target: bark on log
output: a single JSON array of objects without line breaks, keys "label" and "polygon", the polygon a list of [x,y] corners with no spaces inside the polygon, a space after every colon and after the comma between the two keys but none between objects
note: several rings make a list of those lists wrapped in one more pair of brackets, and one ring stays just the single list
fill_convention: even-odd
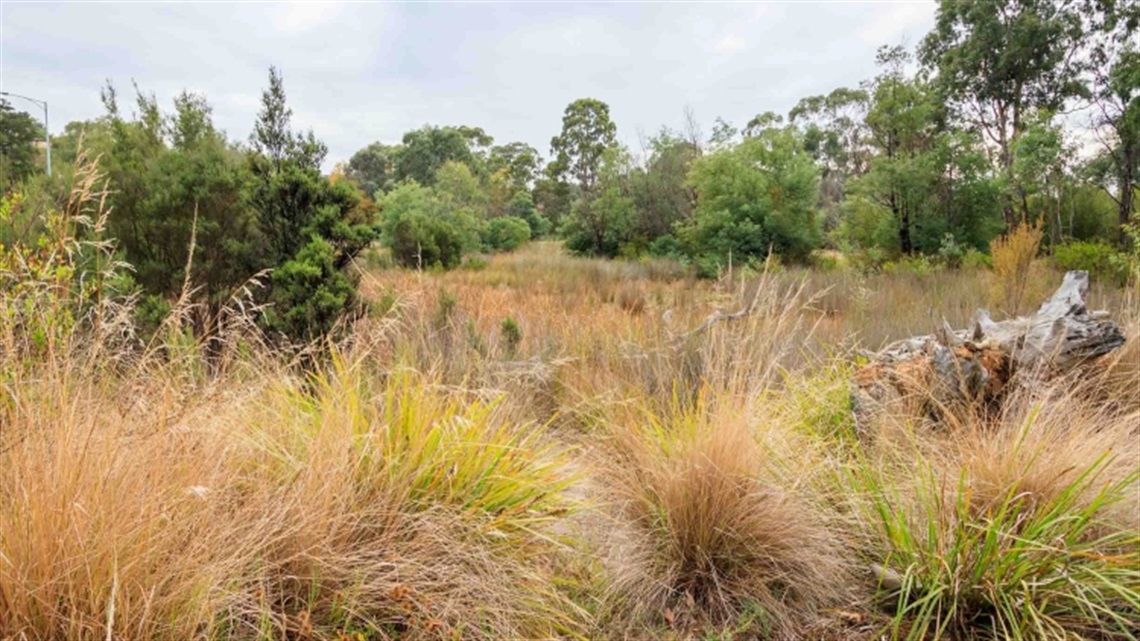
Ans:
[{"label": "bark on log", "polygon": [[1121,346],[1125,336],[1106,311],[1088,311],[1085,301],[1089,283],[1088,272],[1069,271],[1058,289],[1032,316],[995,322],[986,310],[979,308],[969,329],[953,330],[946,321],[931,335],[914,337],[898,341],[875,353],[863,352],[871,361],[857,371],[854,378],[853,404],[858,430],[866,431],[870,422],[888,406],[902,404],[905,412],[920,411],[937,418],[946,407],[980,401],[998,402],[1010,383],[1031,384],[1074,369]]}]

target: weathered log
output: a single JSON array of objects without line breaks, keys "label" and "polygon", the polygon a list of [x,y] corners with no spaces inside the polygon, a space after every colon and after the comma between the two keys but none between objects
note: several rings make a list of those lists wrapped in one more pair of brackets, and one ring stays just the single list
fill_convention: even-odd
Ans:
[{"label": "weathered log", "polygon": [[998,402],[1010,383],[1035,384],[1045,379],[1068,372],[1116,349],[1124,343],[1124,335],[1107,311],[1088,311],[1085,300],[1090,282],[1086,271],[1069,271],[1057,291],[1031,316],[995,322],[986,310],[979,308],[969,329],[953,330],[945,320],[933,334],[900,340],[875,353],[864,352],[870,362],[857,371],[854,378],[853,403],[857,424],[861,429],[888,405],[904,403],[909,411],[921,411],[937,416],[948,406],[981,401]]}]

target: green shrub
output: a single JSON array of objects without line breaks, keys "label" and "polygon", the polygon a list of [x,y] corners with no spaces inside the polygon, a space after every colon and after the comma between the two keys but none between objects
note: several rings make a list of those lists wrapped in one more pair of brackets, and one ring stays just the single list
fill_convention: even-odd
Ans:
[{"label": "green shrub", "polygon": [[859,271],[865,273],[875,272],[881,269],[888,260],[888,253],[881,248],[876,246],[871,246],[852,252],[849,256],[850,263]]},{"label": "green shrub", "polygon": [[358,310],[355,278],[334,266],[335,251],[329,242],[315,235],[308,244],[302,248],[295,259],[287,262],[272,272],[271,306],[266,312],[265,320],[268,328],[292,338],[307,341],[329,334],[346,310]]},{"label": "green shrub", "polygon": [[654,239],[648,246],[648,251],[651,256],[666,258],[678,258],[684,255],[683,247],[676,237],[671,234],[667,234]]},{"label": "green shrub", "polygon": [[969,248],[964,252],[961,262],[961,267],[965,269],[971,270],[988,269],[992,267],[992,258],[986,253],[973,248]]},{"label": "green shrub", "polygon": [[501,334],[508,354],[512,356],[516,354],[522,339],[522,330],[520,324],[512,316],[508,316],[502,320],[500,328]]},{"label": "green shrub", "polygon": [[1129,274],[1127,262],[1114,248],[1100,241],[1073,241],[1059,245],[1054,248],[1053,261],[1056,266],[1065,270],[1086,270],[1094,278],[1108,281],[1118,284],[1123,284],[1127,281]]},{"label": "green shrub", "polygon": [[463,212],[450,212],[433,190],[414,183],[405,183],[398,186],[384,198],[382,206],[382,242],[389,247],[396,262],[402,266],[423,269],[437,268],[448,269],[458,266],[465,252],[477,249],[480,243],[476,222]]},{"label": "green shrub", "polygon": [[836,271],[842,269],[843,265],[843,256],[836,252],[818,250],[809,255],[809,264],[816,270],[827,272]]},{"label": "green shrub", "polygon": [[961,267],[967,248],[956,241],[954,235],[950,233],[946,233],[943,237],[937,254],[945,266],[956,269]]},{"label": "green shrub", "polygon": [[550,221],[541,215],[537,210],[530,194],[525,191],[520,191],[513,196],[507,206],[507,214],[511,217],[524,220],[530,228],[530,238],[540,238],[550,232]]},{"label": "green shrub", "polygon": [[491,251],[513,251],[531,238],[532,229],[526,221],[520,218],[508,217],[501,217],[490,220],[486,227],[484,233],[484,246]]},{"label": "green shrub", "polygon": [[592,199],[581,198],[574,203],[569,214],[564,221],[561,231],[566,240],[565,247],[576,255],[614,257],[619,256],[622,246],[634,240],[637,226],[637,211],[633,200],[625,195],[617,184],[608,186]]},{"label": "green shrub", "polygon": [[903,257],[896,261],[888,261],[882,264],[881,268],[884,273],[893,275],[910,274],[917,276],[927,276],[939,270],[939,266],[932,262],[930,258],[922,255]]}]

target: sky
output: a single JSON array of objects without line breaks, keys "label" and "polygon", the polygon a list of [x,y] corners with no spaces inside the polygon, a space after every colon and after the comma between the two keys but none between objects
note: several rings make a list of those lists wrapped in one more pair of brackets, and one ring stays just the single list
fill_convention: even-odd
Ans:
[{"label": "sky", "polygon": [[[205,94],[213,108],[215,124],[233,139],[246,140],[252,130],[271,64],[281,69],[295,127],[311,130],[330,147],[326,169],[371,142],[397,143],[404,132],[427,124],[480,126],[498,142],[524,141],[546,155],[567,103],[588,96],[608,103],[621,140],[636,151],[642,139],[665,126],[681,128],[686,107],[692,110],[707,137],[717,116],[739,127],[759,112],[786,113],[801,98],[856,84],[875,74],[874,55],[880,44],[915,45],[934,24],[934,0],[886,2],[632,3],[483,3],[187,2],[54,3],[0,0],[0,89],[48,101],[52,132],[59,133],[67,122],[101,116],[100,89],[109,79],[119,91],[121,109],[133,95],[132,80],[169,110],[174,96],[183,90]],[[24,101],[12,100],[14,106],[39,114]]]}]

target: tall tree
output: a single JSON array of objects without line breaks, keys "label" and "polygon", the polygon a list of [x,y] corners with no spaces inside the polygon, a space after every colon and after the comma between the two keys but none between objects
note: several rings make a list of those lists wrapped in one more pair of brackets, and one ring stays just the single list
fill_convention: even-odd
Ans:
[{"label": "tall tree", "polygon": [[355,295],[356,277],[345,268],[376,236],[375,209],[364,204],[354,186],[346,181],[333,182],[321,175],[320,166],[327,150],[310,131],[302,135],[293,131],[289,123],[291,111],[286,105],[280,73],[271,67],[269,87],[263,92],[262,105],[254,131],[249,162],[253,177],[251,201],[258,215],[261,232],[267,240],[270,264],[275,266],[268,298],[272,305],[266,312],[265,323],[272,330],[296,340],[312,340],[331,331],[339,318],[360,310]]},{"label": "tall tree", "polygon": [[551,177],[559,181],[575,180],[580,190],[589,195],[597,183],[604,155],[616,142],[616,127],[610,117],[609,106],[602,101],[590,98],[581,98],[568,105],[563,116],[561,133],[550,140],[553,160],[547,168]]},{"label": "tall tree", "polygon": [[278,166],[290,152],[295,141],[290,127],[292,111],[287,105],[282,76],[276,67],[271,66],[269,70],[269,86],[262,94],[262,105],[250,141],[253,148],[257,153],[271,160]]},{"label": "tall tree", "polygon": [[799,101],[789,113],[789,121],[801,131],[805,148],[821,167],[820,207],[824,215],[823,223],[826,231],[838,226],[842,214],[841,207],[848,181],[864,173],[870,152],[865,118],[870,98],[866,90],[840,87],[825,95],[810,96]]},{"label": "tall tree", "polygon": [[672,232],[676,224],[692,219],[695,194],[686,181],[693,162],[701,156],[699,136],[689,135],[663,128],[658,134],[646,141],[648,157],[642,167],[635,169],[630,176],[632,196],[637,205],[641,231],[645,238],[650,241]]},{"label": "tall tree", "polygon": [[1093,102],[1093,117],[1092,128],[1101,146],[1100,153],[1089,163],[1088,172],[1094,181],[1117,204],[1120,244],[1126,245],[1131,241],[1125,228],[1137,211],[1137,193],[1140,189],[1140,52],[1136,40],[1137,31],[1140,26],[1140,5],[1133,2],[1116,2],[1112,0],[1088,0],[1085,9],[1089,35],[1087,39],[1091,62],[1089,67]]},{"label": "tall tree", "polygon": [[899,248],[903,254],[910,254],[914,249],[912,226],[916,217],[916,199],[912,195],[919,164],[915,161],[928,144],[934,132],[934,102],[925,85],[916,79],[905,76],[905,67],[911,57],[902,47],[884,47],[879,50],[878,62],[884,71],[871,82],[871,104],[866,117],[870,138],[878,153],[871,166],[876,175],[866,182],[876,184],[878,188],[873,191],[881,204],[887,208],[896,224]]},{"label": "tall tree", "polygon": [[629,151],[616,144],[603,151],[595,176],[596,180],[587,191],[582,192],[589,197],[580,197],[573,204],[563,227],[567,248],[578,254],[596,256],[614,257],[625,251],[636,253],[644,248],[644,238],[639,238],[638,217],[634,201],[630,196],[630,177],[632,162]]},{"label": "tall tree", "polygon": [[[211,109],[204,96],[183,92],[174,99],[174,113],[163,114],[151,96],[140,93],[137,88],[136,116],[125,120],[118,111],[113,89],[104,90],[108,117],[92,125],[106,133],[85,139],[86,148],[101,155],[101,164],[111,184],[109,231],[134,269],[133,277],[150,300],[152,309],[158,301],[179,296],[186,281],[192,286],[191,301],[200,304],[194,317],[196,332],[210,332],[210,321],[236,288],[266,265],[256,216],[247,199],[250,175],[240,150],[213,127]],[[194,256],[187,256],[193,245]]]},{"label": "tall tree", "polygon": [[395,178],[395,160],[400,150],[398,146],[391,146],[378,142],[374,142],[354,153],[347,163],[346,176],[357,183],[368,197],[375,198],[378,191],[386,191],[394,186]]},{"label": "tall tree", "polygon": [[805,149],[815,157],[820,164],[825,178],[835,176],[843,179],[863,173],[869,152],[867,148],[867,133],[864,121],[870,98],[866,90],[840,87],[825,95],[817,95],[801,99],[789,113],[789,121],[803,131]]},{"label": "tall tree", "polygon": [[[1036,110],[1059,111],[1070,98],[1082,95],[1087,91],[1079,80],[1080,66],[1079,50],[1083,33],[1081,15],[1076,0],[940,0],[935,28],[925,37],[920,48],[922,61],[927,68],[937,73],[936,86],[943,99],[963,117],[985,134],[998,151],[998,162],[1013,186],[1014,144],[1025,130],[1027,116]],[[1015,189],[1005,209],[1006,223],[1013,224],[1019,208],[1021,216],[1028,216],[1026,193]]]},{"label": "tall tree", "polygon": [[992,179],[990,166],[974,132],[951,130],[944,128],[937,100],[927,83],[906,73],[909,55],[902,47],[885,47],[879,50],[878,62],[883,71],[867,84],[871,104],[864,119],[870,151],[866,171],[848,184],[843,205],[845,217],[839,230],[841,237],[864,248],[874,246],[908,254],[915,252],[933,253],[938,250],[947,233],[957,242],[983,249],[995,230],[992,225],[1000,201],[997,183]]},{"label": "tall tree", "polygon": [[16,111],[6,100],[0,98],[0,192],[34,172],[35,167],[36,153],[35,143],[41,136],[41,127],[35,119],[25,112]]},{"label": "tall tree", "polygon": [[426,125],[424,127],[405,133],[402,140],[403,144],[396,155],[395,162],[395,172],[397,180],[414,180],[423,185],[430,185],[434,183],[437,170],[449,161],[465,163],[475,174],[480,172],[478,157],[472,150],[473,145],[489,144],[490,138],[482,133],[481,129],[465,127],[441,127]]},{"label": "tall tree", "polygon": [[513,189],[517,191],[530,189],[534,182],[538,178],[542,165],[542,159],[538,151],[526,143],[520,142],[512,142],[507,144],[494,146],[490,150],[488,162],[488,168],[492,173],[505,168]]}]

